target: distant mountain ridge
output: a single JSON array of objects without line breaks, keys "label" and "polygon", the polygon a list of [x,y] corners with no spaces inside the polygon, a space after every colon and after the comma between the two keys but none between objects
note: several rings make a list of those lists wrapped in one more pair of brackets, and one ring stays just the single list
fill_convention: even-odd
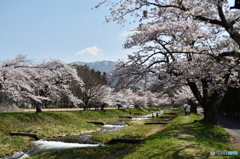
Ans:
[{"label": "distant mountain ridge", "polygon": [[88,68],[94,69],[96,71],[104,72],[108,73],[112,71],[113,69],[114,71],[115,65],[114,67],[115,63],[116,62],[110,61],[108,61],[104,60],[104,61],[88,62],[84,62],[78,61],[70,63],[70,64],[81,65],[86,65],[90,67]]}]

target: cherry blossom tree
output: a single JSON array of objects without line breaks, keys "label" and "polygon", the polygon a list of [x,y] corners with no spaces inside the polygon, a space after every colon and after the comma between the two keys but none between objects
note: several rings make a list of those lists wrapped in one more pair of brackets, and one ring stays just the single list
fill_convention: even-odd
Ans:
[{"label": "cherry blossom tree", "polygon": [[[233,40],[239,47],[240,45],[239,22],[239,10],[231,10],[226,0],[167,0],[118,0],[114,1],[108,0],[98,2],[100,3],[94,7],[97,8],[105,4],[109,8],[110,12],[110,16],[105,16],[106,22],[115,21],[120,24],[124,25],[126,23],[138,22],[143,23],[144,21],[157,22],[163,29],[166,28],[167,30],[175,28],[178,28],[174,26],[182,26],[177,29],[191,29],[198,25],[204,27],[201,29],[196,31],[197,34],[192,34],[196,38],[200,38],[196,35],[200,33],[200,37],[202,37],[202,31],[210,30],[215,33],[217,37],[221,36],[223,31],[229,35],[228,39],[232,44]],[[227,52],[223,55],[231,55],[235,54],[235,52]],[[194,24],[192,27],[188,24]]]},{"label": "cherry blossom tree", "polygon": [[159,105],[159,99],[157,99],[156,94],[146,90],[140,90],[134,93],[138,94],[137,95],[138,104],[139,103],[143,103],[140,105],[146,107],[151,106],[155,106]]},{"label": "cherry blossom tree", "polygon": [[164,105],[165,106],[171,104],[171,98],[168,94],[162,93],[157,93],[157,96],[156,96],[158,99],[158,105],[161,105],[159,106]]},{"label": "cherry blossom tree", "polygon": [[190,100],[194,100],[195,98],[193,94],[192,93],[191,89],[187,86],[182,86],[179,88],[175,89],[175,91],[173,95],[173,99],[176,103],[181,104],[187,103],[189,99]]},{"label": "cherry blossom tree", "polygon": [[103,97],[108,94],[109,90],[108,86],[107,85],[107,81],[104,75],[101,75],[101,73],[92,69],[91,69],[87,66],[73,66],[75,67],[77,71],[77,75],[83,80],[84,84],[82,87],[77,86],[79,85],[78,82],[72,82],[70,88],[77,97],[83,101],[82,105],[83,103],[84,110],[87,110],[90,106],[91,105],[96,105],[97,103],[101,104],[102,100]]},{"label": "cherry blossom tree", "polygon": [[[238,64],[237,66],[228,61],[222,62],[221,63],[215,62],[215,59],[207,56],[201,55],[192,55],[190,60],[181,58],[179,61],[175,61],[170,63],[164,62],[165,63],[157,62],[150,62],[142,63],[141,60],[145,61],[143,56],[137,60],[133,60],[131,57],[127,62],[122,65],[118,66],[113,75],[121,79],[121,83],[116,84],[120,88],[134,85],[138,81],[135,79],[141,79],[142,74],[149,74],[159,78],[158,81],[163,83],[171,87],[178,85],[187,85],[191,88],[192,93],[201,105],[203,106],[204,110],[205,119],[215,123],[217,119],[217,115],[218,107],[222,100],[225,92],[229,86],[234,87],[239,87],[239,73],[240,69]],[[144,56],[147,58],[150,56]]]},{"label": "cherry blossom tree", "polygon": [[36,107],[36,112],[41,112],[41,104],[45,101],[54,101],[60,99],[61,94],[65,94],[74,105],[77,106],[77,104],[81,103],[80,99],[76,98],[68,88],[71,81],[74,80],[78,82],[79,86],[83,85],[82,80],[78,77],[75,69],[68,65],[62,64],[59,60],[43,61],[41,63],[33,65],[28,61],[24,55],[18,55],[15,59],[11,60],[2,61],[0,68],[0,80],[1,84],[0,85],[1,91],[10,96],[13,100],[22,102],[31,101]]},{"label": "cherry blossom tree", "polygon": [[124,45],[126,49],[139,47],[139,51],[134,52],[133,55],[129,55],[127,62],[119,61],[113,76],[120,78],[117,87],[129,87],[148,76],[156,77],[154,79],[169,85],[169,87],[179,85],[188,85],[199,104],[203,106],[204,110],[204,119],[216,124],[217,120],[218,108],[228,87],[239,87],[239,60],[240,56],[239,49],[240,44],[239,23],[239,10],[234,10],[230,11],[226,0],[197,0],[193,1],[189,0],[171,0],[167,1],[159,0],[138,0],[110,1],[106,0],[99,3],[98,7],[103,4],[107,4],[110,8],[111,16],[106,18],[107,21],[116,21],[121,24],[126,23],[128,14],[140,22],[139,26],[135,29],[131,31]]},{"label": "cherry blossom tree", "polygon": [[112,100],[116,103],[114,104],[123,104],[127,105],[132,104],[134,103],[134,99],[136,99],[136,94],[133,93],[131,89],[123,89],[116,91],[112,90],[112,93],[111,93],[113,97],[112,96]]},{"label": "cherry blossom tree", "polygon": [[140,107],[156,106],[162,103],[161,99],[159,99],[159,94],[157,93],[153,93],[149,91],[140,90],[136,92],[133,92],[131,88],[125,89],[124,88],[117,91],[115,90],[117,89],[112,89],[112,91],[110,94],[110,98],[108,98],[114,105],[119,104],[125,104],[126,106],[133,105],[142,106]]},{"label": "cherry blossom tree", "polygon": [[112,105],[111,96],[112,88],[107,85],[103,85],[101,89],[102,89],[102,93],[100,94],[96,100],[98,103],[105,103],[109,105]]},{"label": "cherry blossom tree", "polygon": [[196,99],[193,94],[191,90],[188,86],[182,86],[179,88],[175,89],[175,93],[173,95],[172,100],[177,104],[179,104],[183,105],[185,103],[189,104],[190,106],[191,104],[191,112],[193,112],[197,113],[197,108],[198,102],[197,104]]}]

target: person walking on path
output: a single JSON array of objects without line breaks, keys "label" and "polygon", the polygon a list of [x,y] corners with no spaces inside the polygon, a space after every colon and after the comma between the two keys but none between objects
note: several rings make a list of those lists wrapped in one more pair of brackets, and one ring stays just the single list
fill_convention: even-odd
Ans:
[{"label": "person walking on path", "polygon": [[187,104],[186,109],[185,111],[187,116],[190,116],[191,106],[192,105],[188,105]]},{"label": "person walking on path", "polygon": [[183,104],[183,107],[184,115],[188,115],[186,113],[186,110],[187,104]]}]

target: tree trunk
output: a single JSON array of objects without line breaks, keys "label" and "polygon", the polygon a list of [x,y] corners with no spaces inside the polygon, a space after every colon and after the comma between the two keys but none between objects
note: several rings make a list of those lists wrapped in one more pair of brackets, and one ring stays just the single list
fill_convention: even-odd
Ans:
[{"label": "tree trunk", "polygon": [[101,104],[101,110],[105,110],[104,109],[107,104],[106,103],[102,103],[104,104]]},{"label": "tree trunk", "polygon": [[118,109],[120,109],[121,105],[119,104],[117,104]]},{"label": "tree trunk", "polygon": [[36,104],[36,112],[38,113],[42,112],[41,105],[40,104]]},{"label": "tree trunk", "polygon": [[84,111],[90,110],[90,105],[89,104],[90,98],[85,98],[87,99],[83,100],[84,104]]},{"label": "tree trunk", "polygon": [[205,105],[203,105],[204,115],[204,120],[208,121],[209,122],[213,122],[211,123],[217,124],[218,110],[221,102],[223,98],[223,96],[222,96],[218,93],[216,92],[218,91],[214,91],[214,92],[206,101]]},{"label": "tree trunk", "polygon": [[204,113],[204,120],[208,121],[209,122],[213,122],[211,123],[217,124],[217,122],[218,110],[221,102],[223,98],[216,90],[213,90],[213,93],[209,94],[208,87],[208,85],[206,79],[202,79],[201,81],[202,83],[202,87],[203,93],[201,94],[196,84],[196,83],[187,81],[189,86],[192,91],[192,92],[197,100],[201,105],[203,107]]},{"label": "tree trunk", "polygon": [[196,104],[192,104],[191,107],[191,112],[196,113],[197,113],[197,105]]},{"label": "tree trunk", "polygon": [[211,123],[217,124],[218,109],[218,108],[215,107],[217,106],[209,105],[205,105],[203,109],[204,111],[204,120],[208,121],[209,122],[213,122]]},{"label": "tree trunk", "polygon": [[189,99],[188,102],[189,105],[191,105],[191,109],[190,112],[197,113],[197,105],[193,100]]}]

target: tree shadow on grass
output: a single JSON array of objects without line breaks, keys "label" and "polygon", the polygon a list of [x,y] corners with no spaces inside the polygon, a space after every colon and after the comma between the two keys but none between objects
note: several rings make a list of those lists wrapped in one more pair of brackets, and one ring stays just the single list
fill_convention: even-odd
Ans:
[{"label": "tree shadow on grass", "polygon": [[[203,154],[200,152],[201,153],[196,153],[199,152],[198,147],[196,144],[192,144],[187,146],[186,146],[183,148],[179,149],[173,153],[172,158],[183,159],[187,159],[202,158],[208,158],[206,157],[210,155],[208,154]],[[187,149],[192,149],[192,153],[190,152],[187,153],[187,151],[186,153]]]},{"label": "tree shadow on grass", "polygon": [[200,121],[184,124],[183,123],[181,129],[173,134],[175,137],[180,139],[184,141],[190,141],[198,143],[204,147],[210,147],[220,151],[221,150],[226,150],[226,148],[230,148],[225,144],[230,142],[228,133],[224,133],[221,128],[211,123],[207,122],[203,120],[200,120]]}]

